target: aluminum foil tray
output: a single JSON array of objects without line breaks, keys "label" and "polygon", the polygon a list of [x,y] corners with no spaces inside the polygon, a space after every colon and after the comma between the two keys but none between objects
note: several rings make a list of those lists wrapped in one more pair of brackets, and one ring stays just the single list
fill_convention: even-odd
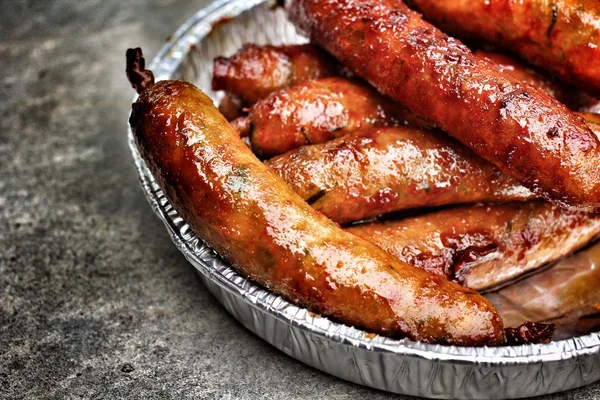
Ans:
[{"label": "aluminum foil tray", "polygon": [[[588,384],[600,380],[600,333],[545,344],[496,348],[464,348],[425,344],[376,336],[313,314],[266,290],[241,276],[196,236],[169,203],[139,155],[129,130],[129,142],[145,194],[153,209],[165,224],[175,244],[197,270],[204,284],[232,315],[251,331],[285,353],[315,368],[352,382],[396,393],[433,398],[453,399],[462,398],[478,399],[519,398],[558,392]],[[220,97],[210,89],[213,57],[231,55],[246,42],[265,44],[299,43],[306,42],[286,19],[284,10],[274,8],[274,1],[254,0],[218,0],[201,10],[178,30],[155,58],[151,66],[158,80],[175,78],[192,82],[218,102]]]}]

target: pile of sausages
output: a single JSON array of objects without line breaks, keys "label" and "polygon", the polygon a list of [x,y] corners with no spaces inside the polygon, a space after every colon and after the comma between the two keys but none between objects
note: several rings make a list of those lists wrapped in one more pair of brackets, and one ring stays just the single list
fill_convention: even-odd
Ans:
[{"label": "pile of sausages", "polygon": [[[178,81],[155,82],[150,71],[145,70],[140,49],[127,51],[127,74],[140,96],[134,104],[130,122],[139,150],[171,203],[193,230],[242,274],[309,310],[370,332],[432,343],[472,346],[549,342],[554,326],[532,322],[513,329],[504,327],[496,308],[477,292],[509,281],[579,249],[600,234],[600,118],[589,111],[600,109],[593,95],[600,94],[600,32],[591,28],[590,17],[600,27],[600,11],[593,1],[584,2],[586,17],[576,20],[568,1],[560,11],[541,0],[531,0],[532,7],[515,9],[508,0],[466,2],[415,0],[409,3],[445,29],[470,39],[477,35],[495,45],[508,47],[530,62],[549,69],[567,84],[501,53],[471,49],[436,28],[399,0],[288,0],[285,6],[291,21],[312,40],[310,45],[262,46],[247,44],[232,57],[215,59],[212,89],[226,92],[218,111],[207,96],[189,83]],[[477,18],[463,19],[475,10],[488,13],[485,25]],[[514,13],[511,37],[505,36],[506,15]],[[572,89],[572,84],[589,90],[590,95]]]}]

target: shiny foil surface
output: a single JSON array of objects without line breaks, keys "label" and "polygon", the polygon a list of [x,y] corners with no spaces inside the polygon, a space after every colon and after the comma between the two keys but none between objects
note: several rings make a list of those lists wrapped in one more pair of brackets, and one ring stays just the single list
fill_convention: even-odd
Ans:
[{"label": "shiny foil surface", "polygon": [[[425,344],[404,340],[395,340],[375,335],[331,321],[297,306],[242,277],[200,240],[170,205],[141,158],[129,131],[129,143],[145,194],[153,209],[165,224],[175,244],[197,270],[204,284],[232,315],[251,331],[290,356],[325,372],[356,383],[396,393],[433,398],[454,399],[461,398],[478,399],[519,398],[553,393],[585,385],[600,380],[600,333],[581,335],[600,326],[600,295],[595,282],[600,282],[600,244],[593,245],[542,272],[487,295],[510,325],[531,317],[531,312],[558,323],[558,339],[550,344],[491,348],[464,348]],[[212,59],[218,56],[230,56],[246,42],[261,44],[289,44],[306,42],[287,20],[284,11],[274,7],[274,1],[254,0],[220,0],[201,10],[177,31],[156,57],[150,66],[157,79],[182,79],[193,83],[218,102],[222,95],[211,91]],[[572,296],[580,293],[583,297],[574,301]],[[524,308],[514,302],[523,300]]]}]

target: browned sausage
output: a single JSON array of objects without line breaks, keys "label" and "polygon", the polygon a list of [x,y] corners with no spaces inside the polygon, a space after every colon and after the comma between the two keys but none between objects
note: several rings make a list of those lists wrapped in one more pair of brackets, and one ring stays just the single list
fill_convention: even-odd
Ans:
[{"label": "browned sausage", "polygon": [[[438,131],[409,126],[399,127],[373,128],[349,134],[326,143],[302,147],[265,162],[291,186],[297,193],[317,210],[340,224],[365,219],[389,212],[411,208],[446,205],[474,202],[527,200],[535,197],[532,193],[457,142]],[[580,112],[590,127],[600,138],[600,115]]]},{"label": "browned sausage", "polygon": [[[233,119],[231,111],[240,112],[243,101],[239,98],[244,96],[248,99],[244,105],[248,106],[276,91],[311,79],[348,74],[332,57],[314,45],[307,44],[303,45],[265,46],[247,44],[232,57],[216,59],[213,80],[213,90],[225,90],[228,95],[223,101],[221,111],[229,120]],[[598,112],[600,105],[598,100],[559,82],[541,71],[528,66],[505,54],[497,52],[479,50],[474,54],[486,57],[499,65],[502,71],[507,71],[521,81],[541,88],[573,110]],[[296,70],[304,71],[300,74],[292,74]]]},{"label": "browned sausage", "polygon": [[468,206],[444,210],[398,221],[368,224],[351,227],[346,230],[381,247],[401,260],[476,290],[483,290],[507,281],[566,255],[583,246],[600,233],[600,215],[566,210],[542,200],[535,200],[527,202]]},{"label": "browned sausage", "polygon": [[410,208],[487,201],[527,200],[535,196],[531,192],[451,138],[441,132],[407,126],[403,127],[374,128],[361,132],[356,132],[325,143],[302,147],[265,162],[314,208],[338,223],[344,223],[369,218],[384,213]]},{"label": "browned sausage", "polygon": [[567,85],[561,83],[552,77],[538,70],[528,66],[507,55],[501,53],[479,50],[474,53],[481,57],[485,57],[497,64],[503,72],[507,72],[518,79],[523,82],[539,88],[543,90],[573,110],[578,110],[583,111],[600,109],[600,102],[596,99],[586,94]]},{"label": "browned sausage", "polygon": [[497,65],[485,59],[474,56],[468,48],[458,41],[449,37],[428,23],[399,0],[288,0],[287,7],[291,20],[315,42],[327,50],[356,74],[366,79],[382,93],[394,99],[418,115],[425,117],[531,190],[562,205],[589,211],[600,209],[600,141],[590,130],[582,119],[540,89],[524,84],[500,70]]},{"label": "browned sausage", "polygon": [[433,21],[443,29],[461,37],[492,42],[518,54],[533,64],[543,68],[567,81],[577,83],[584,89],[600,96],[600,2],[596,0],[563,0],[559,1],[539,0],[518,1],[510,0],[409,0],[408,2],[416,6],[429,20]]},{"label": "browned sausage", "polygon": [[219,110],[224,117],[229,121],[242,117],[244,114],[244,107],[240,99],[230,95],[226,95],[221,101],[219,105]]},{"label": "browned sausage", "polygon": [[146,78],[135,71],[135,50],[128,52],[128,76],[141,93],[133,108],[130,123],[139,150],[170,202],[196,233],[243,274],[269,289],[313,311],[333,318],[347,324],[393,337],[404,335],[412,339],[430,343],[447,343],[457,345],[497,345],[505,342],[502,321],[488,301],[477,293],[399,261],[371,243],[341,230],[339,226],[314,210],[254,156],[225,119],[214,107],[211,100],[191,84],[179,81],[162,81],[150,86]]},{"label": "browned sausage", "polygon": [[[232,125],[243,136],[250,135],[252,146],[256,153],[264,157],[270,157],[304,145],[320,143],[362,129],[378,126],[402,125],[427,126],[431,124],[416,116],[387,99],[365,84],[339,77],[331,77],[307,82],[279,91],[256,103],[250,110],[249,115],[232,121]],[[568,92],[535,72],[521,67],[518,63],[505,59],[506,63],[501,67],[523,78],[526,82],[539,87],[554,95],[566,97]],[[584,117],[594,115],[590,113],[580,113]],[[500,56],[493,56],[497,61]]]},{"label": "browned sausage", "polygon": [[236,120],[232,123],[242,136],[248,134],[253,151],[261,157],[268,158],[307,144],[321,143],[367,127],[398,125],[409,120],[424,124],[412,114],[382,96],[369,86],[360,82],[338,77],[332,77],[308,81],[271,94],[251,107],[248,117]]},{"label": "browned sausage", "polygon": [[260,46],[252,44],[245,44],[242,49],[229,58],[219,57],[214,60],[212,87],[214,91],[221,90],[242,100],[245,105],[249,106],[273,92],[305,81],[319,78],[339,75],[343,70],[332,57],[314,45]]}]

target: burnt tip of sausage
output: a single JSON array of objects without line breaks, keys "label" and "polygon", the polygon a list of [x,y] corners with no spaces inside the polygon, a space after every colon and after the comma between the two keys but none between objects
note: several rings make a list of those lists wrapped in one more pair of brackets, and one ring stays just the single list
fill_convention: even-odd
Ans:
[{"label": "burnt tip of sausage", "polygon": [[527,322],[515,328],[505,328],[506,341],[506,345],[544,344],[546,344],[550,342],[555,332],[556,328],[555,324],[547,324],[531,322]]},{"label": "burnt tip of sausage", "polygon": [[126,74],[129,81],[138,94],[140,94],[146,89],[155,84],[155,80],[152,71],[145,69],[145,60],[141,48],[131,48],[126,51]]}]

